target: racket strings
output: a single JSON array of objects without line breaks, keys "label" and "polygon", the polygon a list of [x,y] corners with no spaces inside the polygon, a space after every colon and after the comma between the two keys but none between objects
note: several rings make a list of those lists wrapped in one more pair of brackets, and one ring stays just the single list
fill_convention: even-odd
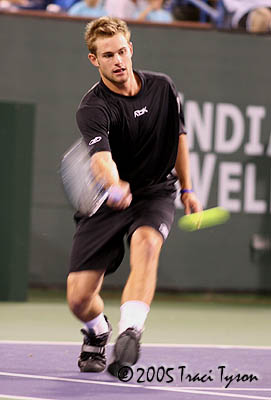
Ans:
[{"label": "racket strings", "polygon": [[90,216],[94,214],[104,202],[108,196],[108,194],[101,183],[97,182],[92,172],[91,167],[90,157],[87,146],[85,144],[82,139],[80,139],[67,151],[62,160],[60,171],[65,192],[70,202],[75,209],[86,215]]}]

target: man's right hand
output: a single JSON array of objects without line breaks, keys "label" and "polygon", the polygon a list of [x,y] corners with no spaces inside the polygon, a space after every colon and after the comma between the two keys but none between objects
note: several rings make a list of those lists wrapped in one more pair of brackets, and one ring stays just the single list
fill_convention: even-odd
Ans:
[{"label": "man's right hand", "polygon": [[132,200],[132,196],[129,183],[125,181],[119,180],[119,184],[111,186],[108,191],[109,195],[106,204],[110,207],[118,209],[123,209],[128,208]]}]

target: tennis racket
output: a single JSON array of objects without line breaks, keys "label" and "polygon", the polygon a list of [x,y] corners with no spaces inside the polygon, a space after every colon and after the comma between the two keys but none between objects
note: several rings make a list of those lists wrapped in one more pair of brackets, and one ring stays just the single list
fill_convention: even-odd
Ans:
[{"label": "tennis racket", "polygon": [[104,186],[95,179],[91,169],[91,159],[88,148],[83,140],[84,139],[78,139],[66,152],[63,157],[61,162],[60,173],[63,184],[64,190],[69,201],[74,208],[82,213],[82,214],[90,216],[96,213],[103,203],[105,202],[109,195],[114,197],[114,201],[119,201],[121,197],[121,193],[120,192],[105,190]]}]

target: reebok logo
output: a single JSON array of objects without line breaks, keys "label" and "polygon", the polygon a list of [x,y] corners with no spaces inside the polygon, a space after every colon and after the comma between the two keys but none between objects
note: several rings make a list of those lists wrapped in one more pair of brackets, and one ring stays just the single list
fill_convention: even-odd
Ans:
[{"label": "reebok logo", "polygon": [[102,137],[100,136],[98,136],[96,137],[89,142],[89,146],[90,146],[100,141],[101,141]]},{"label": "reebok logo", "polygon": [[140,110],[135,110],[134,112],[134,116],[135,118],[139,117],[148,112],[147,107],[146,105],[145,107]]}]

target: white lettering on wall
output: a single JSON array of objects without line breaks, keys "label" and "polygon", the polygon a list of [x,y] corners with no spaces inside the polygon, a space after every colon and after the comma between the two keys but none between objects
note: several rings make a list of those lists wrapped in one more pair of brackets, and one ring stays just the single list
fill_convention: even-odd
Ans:
[{"label": "white lettering on wall", "polygon": [[201,168],[200,165],[199,155],[196,153],[190,153],[191,165],[191,175],[194,187],[195,187],[196,193],[203,207],[206,207],[208,202],[212,182],[215,169],[216,161],[216,155],[212,153],[205,155],[203,161]]},{"label": "white lettering on wall", "polygon": [[244,152],[249,155],[262,155],[264,152],[264,147],[262,143],[260,142],[261,136],[261,123],[266,114],[265,109],[264,107],[250,106],[248,107],[247,108],[246,115],[248,116],[250,120],[249,129],[249,140],[247,144],[246,144],[244,148]]},{"label": "white lettering on wall", "polygon": [[271,133],[270,131],[269,142],[267,148],[266,154],[267,156],[271,156]]},{"label": "white lettering on wall", "polygon": [[[229,104],[222,103],[217,106],[216,126],[215,137],[215,150],[219,153],[232,153],[238,150],[242,143],[244,135],[244,122],[242,114],[240,110],[236,106]],[[231,134],[229,138],[227,136],[227,129],[229,120],[232,124]]]},{"label": "white lettering on wall", "polygon": [[[243,109],[231,103],[218,103],[204,102],[201,106],[197,101],[188,100],[184,103],[185,96],[179,92],[182,100],[190,152],[191,174],[194,189],[204,208],[207,208],[210,202],[216,200],[216,204],[223,206],[231,212],[240,212],[260,214],[271,212],[271,164],[267,158],[271,158],[271,146],[270,117],[267,112],[267,108],[260,105],[248,105]],[[176,207],[183,208],[178,195]],[[269,119],[268,136],[265,130]],[[261,175],[256,171],[260,168]]]},{"label": "white lettering on wall", "polygon": [[253,164],[248,164],[246,167],[245,176],[244,183],[245,181],[244,190],[244,211],[248,213],[265,213],[267,209],[267,206],[266,201],[262,200],[256,200],[257,188],[256,166]]},{"label": "white lettering on wall", "polygon": [[241,187],[241,181],[240,177],[242,173],[242,167],[241,163],[233,162],[221,162],[219,168],[219,174],[218,197],[218,204],[223,207],[229,210],[236,212],[241,212],[241,203],[240,199],[236,198],[231,198],[232,193],[240,193]]},{"label": "white lettering on wall", "polygon": [[195,140],[196,135],[200,150],[206,152],[210,152],[212,148],[213,112],[214,107],[212,103],[207,102],[203,104],[203,110],[201,114],[199,106],[196,102],[192,101],[187,101],[185,109],[185,114],[186,128],[189,133],[188,138],[189,147],[190,149],[194,148]]}]

